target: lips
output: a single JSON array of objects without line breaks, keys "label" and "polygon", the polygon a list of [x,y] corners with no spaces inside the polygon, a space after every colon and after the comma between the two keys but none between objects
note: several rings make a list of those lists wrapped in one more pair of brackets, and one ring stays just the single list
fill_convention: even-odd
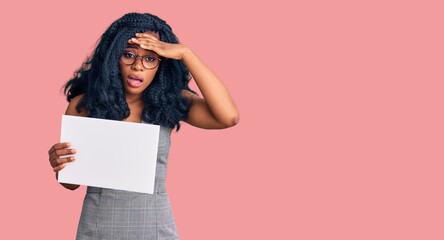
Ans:
[{"label": "lips", "polygon": [[128,74],[128,78],[132,80],[138,80],[142,82],[143,82],[143,78],[139,75],[134,74],[130,74],[129,76]]},{"label": "lips", "polygon": [[132,87],[137,88],[141,86],[143,82],[143,78],[139,75],[133,74],[129,75],[128,74],[127,80],[128,84]]}]

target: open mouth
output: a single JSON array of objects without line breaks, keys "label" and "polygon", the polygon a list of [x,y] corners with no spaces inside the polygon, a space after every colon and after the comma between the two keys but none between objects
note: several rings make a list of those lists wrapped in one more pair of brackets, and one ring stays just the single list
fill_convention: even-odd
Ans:
[{"label": "open mouth", "polygon": [[142,85],[143,81],[139,79],[136,79],[128,77],[127,80],[130,86],[135,87],[140,87]]}]

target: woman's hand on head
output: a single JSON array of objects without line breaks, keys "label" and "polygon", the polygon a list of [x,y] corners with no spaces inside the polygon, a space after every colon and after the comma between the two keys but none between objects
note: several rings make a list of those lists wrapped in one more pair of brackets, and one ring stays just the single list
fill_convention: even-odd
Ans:
[{"label": "woman's hand on head", "polygon": [[57,172],[66,167],[67,163],[75,161],[75,157],[74,156],[62,158],[60,158],[60,156],[71,155],[75,153],[77,151],[74,149],[68,149],[66,148],[70,147],[70,143],[57,143],[52,146],[48,152],[49,156],[49,160],[50,164],[54,171],[55,172]]},{"label": "woman's hand on head", "polygon": [[159,40],[154,35],[146,33],[136,33],[136,37],[128,40],[128,44],[129,43],[139,44],[141,48],[153,51],[157,53],[157,54],[166,58],[170,58],[178,60],[182,60],[184,55],[189,49],[187,46],[180,44],[167,43]]}]

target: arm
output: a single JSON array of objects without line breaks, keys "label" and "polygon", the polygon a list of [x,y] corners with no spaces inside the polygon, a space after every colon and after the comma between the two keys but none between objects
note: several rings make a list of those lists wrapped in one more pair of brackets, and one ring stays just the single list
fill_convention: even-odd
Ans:
[{"label": "arm", "polygon": [[199,58],[190,48],[181,44],[173,44],[160,41],[157,36],[147,32],[145,33],[135,33],[136,38],[129,39],[129,42],[138,44],[144,49],[156,52],[158,54],[167,58],[182,60],[190,72],[199,88],[204,98],[201,98],[189,91],[183,90],[182,95],[187,98],[191,98],[193,103],[190,108],[189,116],[186,122],[194,126],[207,129],[226,128],[236,125],[239,120],[239,112],[230,95],[224,85],[220,80]]},{"label": "arm", "polygon": [[194,79],[204,98],[202,98],[186,90],[182,91],[183,96],[189,98],[193,98],[193,103],[190,109],[188,120],[186,122],[194,126],[207,129],[216,129],[232,127],[239,122],[239,112],[227,89],[221,81],[201,59],[188,47],[184,47],[184,51],[181,59],[187,67]]}]

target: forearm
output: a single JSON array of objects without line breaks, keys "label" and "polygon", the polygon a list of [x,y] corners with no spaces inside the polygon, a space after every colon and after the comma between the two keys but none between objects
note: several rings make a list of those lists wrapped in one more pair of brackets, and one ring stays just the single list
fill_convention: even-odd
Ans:
[{"label": "forearm", "polygon": [[[61,183],[60,183],[62,186],[68,189],[73,190],[77,189],[80,185],[73,184]],[[56,178],[58,181],[58,172],[56,172]]]},{"label": "forearm", "polygon": [[196,83],[213,115],[217,120],[219,122],[228,125],[233,125],[237,123],[239,119],[239,113],[237,108],[227,89],[222,82],[212,71],[191,49],[187,47],[183,55],[182,60],[187,67]]}]

